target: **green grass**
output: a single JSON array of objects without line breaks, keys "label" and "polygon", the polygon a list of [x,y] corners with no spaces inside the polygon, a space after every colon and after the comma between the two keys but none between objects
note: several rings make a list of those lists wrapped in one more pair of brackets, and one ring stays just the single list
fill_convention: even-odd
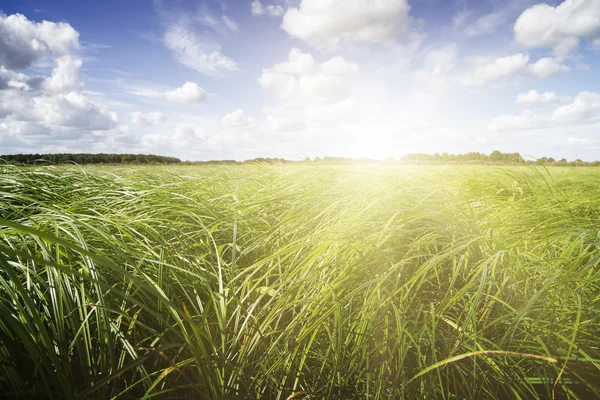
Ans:
[{"label": "green grass", "polygon": [[551,398],[588,399],[600,396],[600,187],[600,172],[595,169],[452,167],[248,165],[240,166],[110,168],[106,167],[0,167],[0,394],[17,398],[255,398],[476,399],[495,398],[520,399]]}]

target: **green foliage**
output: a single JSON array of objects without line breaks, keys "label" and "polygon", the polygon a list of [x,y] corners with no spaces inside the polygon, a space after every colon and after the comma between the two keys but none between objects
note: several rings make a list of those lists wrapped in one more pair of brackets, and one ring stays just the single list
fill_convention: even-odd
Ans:
[{"label": "green foliage", "polygon": [[441,155],[437,153],[433,155],[425,154],[408,154],[402,157],[399,161],[412,163],[416,162],[425,163],[475,163],[486,164],[490,163],[499,164],[521,164],[525,162],[519,153],[503,153],[495,149],[489,156],[478,152],[474,152],[463,154],[452,154],[444,153]]},{"label": "green foliage", "polygon": [[584,399],[600,397],[598,333],[600,329],[600,176],[594,168],[547,169],[531,167],[416,167],[392,165],[335,165],[306,163],[273,166],[261,163],[253,165],[136,168],[55,166],[27,168],[0,165],[0,393],[10,398],[251,398],[284,399],[312,394],[312,398],[430,399],[511,398],[559,398]]}]

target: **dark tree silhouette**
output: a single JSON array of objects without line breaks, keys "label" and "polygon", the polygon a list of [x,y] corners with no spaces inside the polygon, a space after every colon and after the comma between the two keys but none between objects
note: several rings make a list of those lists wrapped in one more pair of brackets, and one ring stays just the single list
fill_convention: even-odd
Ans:
[{"label": "dark tree silhouette", "polygon": [[23,154],[1,155],[0,159],[10,162],[25,164],[61,164],[65,163],[88,164],[164,164],[181,163],[180,159],[173,157],[169,157],[154,155],[130,154],[111,154],[101,153],[97,154],[79,153],[59,153],[55,154]]}]

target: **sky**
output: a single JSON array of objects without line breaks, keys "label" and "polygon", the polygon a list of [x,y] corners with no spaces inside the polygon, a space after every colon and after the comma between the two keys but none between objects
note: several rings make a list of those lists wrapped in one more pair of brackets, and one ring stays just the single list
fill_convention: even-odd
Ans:
[{"label": "sky", "polygon": [[160,154],[188,160],[234,159],[243,160],[258,157],[282,157],[291,160],[326,156],[387,159],[410,153],[520,152],[524,156],[600,160],[600,0],[533,1],[529,0],[153,0],[0,0],[0,154],[76,152]]}]

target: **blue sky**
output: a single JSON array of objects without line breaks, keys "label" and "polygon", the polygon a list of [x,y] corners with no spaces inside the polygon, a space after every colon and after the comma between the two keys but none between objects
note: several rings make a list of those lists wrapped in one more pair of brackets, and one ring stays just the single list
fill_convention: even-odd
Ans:
[{"label": "blue sky", "polygon": [[195,160],[276,157],[299,159],[309,156],[398,157],[410,152],[518,151],[525,155],[588,160],[600,160],[600,0],[533,1],[529,0],[448,1],[444,0],[235,0],[76,1],[0,0],[0,153],[29,152],[103,152],[154,153]]}]

